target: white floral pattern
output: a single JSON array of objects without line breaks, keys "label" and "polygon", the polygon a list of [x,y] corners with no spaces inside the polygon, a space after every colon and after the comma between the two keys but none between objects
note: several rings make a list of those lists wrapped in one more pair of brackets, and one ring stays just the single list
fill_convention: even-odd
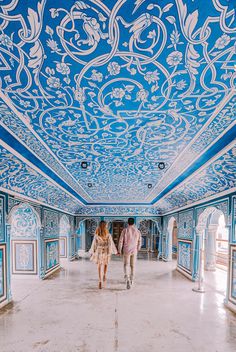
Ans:
[{"label": "white floral pattern", "polygon": [[[5,120],[7,127],[35,153],[79,194],[83,196],[85,203],[111,203],[115,202],[134,203],[144,202],[150,204],[163,186],[168,186],[176,175],[192,163],[191,152],[195,158],[214,141],[214,136],[224,132],[232,123],[234,104],[229,108],[221,105],[233,99],[230,93],[234,86],[235,39],[233,24],[233,10],[230,5],[220,9],[216,0],[201,4],[178,1],[174,3],[164,0],[160,5],[147,1],[134,3],[130,0],[113,4],[107,0],[100,2],[89,1],[64,2],[60,0],[52,8],[50,3],[44,0],[29,5],[22,14],[22,5],[16,0],[13,7],[3,4],[0,16],[4,23],[0,37],[0,70],[3,93],[19,113],[22,119],[10,114],[2,114],[1,119]],[[44,140],[45,146],[40,143],[22,121]],[[89,167],[85,172],[79,165],[85,160],[89,162]],[[160,172],[157,166],[159,161],[166,162],[166,168]],[[211,120],[216,109],[220,114]],[[18,12],[22,20],[15,20]],[[214,133],[207,126],[209,121]],[[147,184],[153,184],[152,188],[147,189]],[[176,161],[181,155],[181,162]],[[51,153],[46,152],[45,145]],[[89,183],[94,187],[88,188]]]}]

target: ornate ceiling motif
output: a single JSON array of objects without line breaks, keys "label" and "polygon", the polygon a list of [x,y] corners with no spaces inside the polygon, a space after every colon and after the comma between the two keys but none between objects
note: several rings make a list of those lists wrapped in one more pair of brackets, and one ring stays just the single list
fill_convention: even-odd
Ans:
[{"label": "ornate ceiling motif", "polygon": [[79,215],[84,215],[101,216],[105,215],[118,216],[116,215],[122,216],[120,215],[129,216],[153,216],[159,215],[159,209],[156,207],[150,207],[152,206],[146,207],[138,207],[132,206],[128,207],[122,206],[92,206],[88,207],[82,207],[77,210],[76,214]]},{"label": "ornate ceiling motif", "polygon": [[[23,0],[2,0],[0,14],[0,69],[1,85],[0,126],[33,153],[29,161],[37,167],[35,156],[51,171],[45,179],[41,177],[40,181],[45,183],[44,196],[37,194],[41,200],[46,201],[46,189],[53,187],[52,179],[58,183],[58,189],[47,203],[59,207],[63,198],[70,209],[77,209],[82,215],[81,204],[98,206],[98,212],[109,204],[130,204],[146,207],[155,203],[154,213],[176,207],[233,187],[224,164],[235,157],[233,148],[217,159],[218,168],[214,167],[216,161],[207,162],[231,142],[235,124],[235,99],[236,21],[234,1],[218,0],[167,1],[135,0],[100,1],[96,0],[74,1],[33,0],[28,4]],[[8,167],[16,159],[21,179],[30,172],[24,163],[16,157],[9,156]],[[199,186],[209,171],[206,193]],[[9,180],[2,180],[0,186],[14,187],[9,175]],[[216,187],[215,182],[220,167],[222,184]],[[82,161],[88,161],[88,169],[81,169]],[[163,171],[158,168],[158,162],[166,163]],[[19,192],[32,193],[27,190],[17,185]],[[185,183],[192,191],[183,190]],[[204,171],[196,171],[206,163]],[[67,190],[61,198],[62,186]],[[8,138],[6,132],[4,144]]]},{"label": "ornate ceiling motif", "polygon": [[166,211],[173,210],[211,196],[217,193],[222,192],[228,189],[236,190],[236,146],[234,142],[233,146],[230,145],[227,151],[218,157],[212,162],[201,170],[201,169],[195,174],[170,192],[158,202],[158,206],[165,212]]},{"label": "ornate ceiling motif", "polygon": [[61,189],[37,172],[31,167],[7,150],[0,146],[0,163],[1,187],[8,191],[14,191],[21,195],[24,195],[30,198],[60,209],[63,209],[73,213],[78,209],[78,201]]}]

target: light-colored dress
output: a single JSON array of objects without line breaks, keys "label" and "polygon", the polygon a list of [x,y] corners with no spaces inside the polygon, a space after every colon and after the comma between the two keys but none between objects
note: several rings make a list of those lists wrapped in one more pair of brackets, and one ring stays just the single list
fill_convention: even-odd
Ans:
[{"label": "light-colored dress", "polygon": [[109,234],[104,238],[95,234],[93,240],[89,253],[91,254],[91,256],[90,260],[96,263],[97,264],[101,264],[106,265],[109,263],[112,254],[117,254],[117,250],[113,241],[111,234]]}]

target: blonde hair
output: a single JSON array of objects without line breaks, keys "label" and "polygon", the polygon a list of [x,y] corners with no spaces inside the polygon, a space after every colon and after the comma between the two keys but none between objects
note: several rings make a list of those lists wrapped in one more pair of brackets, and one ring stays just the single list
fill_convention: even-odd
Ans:
[{"label": "blonde hair", "polygon": [[95,233],[97,233],[95,234],[101,237],[105,237],[109,232],[107,228],[107,224],[103,219],[101,222],[100,220],[99,226],[97,228]]}]

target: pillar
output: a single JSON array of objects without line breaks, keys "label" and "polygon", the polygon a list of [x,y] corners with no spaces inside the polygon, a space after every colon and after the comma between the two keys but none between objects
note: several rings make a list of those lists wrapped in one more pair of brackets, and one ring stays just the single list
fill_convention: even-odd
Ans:
[{"label": "pillar", "polygon": [[205,270],[210,271],[215,271],[216,269],[216,234],[218,226],[219,225],[214,224],[214,225],[209,224],[207,231],[206,229],[205,248]]}]

